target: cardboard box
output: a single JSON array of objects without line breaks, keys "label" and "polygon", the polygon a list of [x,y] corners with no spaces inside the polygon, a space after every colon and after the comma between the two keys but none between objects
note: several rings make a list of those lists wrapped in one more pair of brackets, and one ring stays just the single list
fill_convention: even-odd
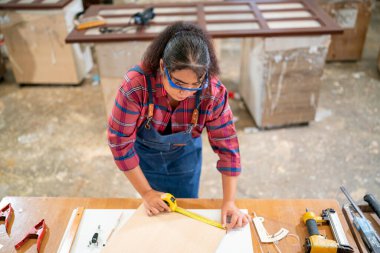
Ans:
[{"label": "cardboard box", "polygon": [[44,10],[16,10],[2,11],[3,21],[1,26],[4,36],[9,58],[15,78],[17,83],[40,84],[79,84],[91,69],[93,65],[91,53],[89,46],[81,46],[78,44],[66,44],[65,39],[68,33],[73,27],[73,23],[74,15],[83,9],[82,4],[80,0],[74,0],[62,9]]}]

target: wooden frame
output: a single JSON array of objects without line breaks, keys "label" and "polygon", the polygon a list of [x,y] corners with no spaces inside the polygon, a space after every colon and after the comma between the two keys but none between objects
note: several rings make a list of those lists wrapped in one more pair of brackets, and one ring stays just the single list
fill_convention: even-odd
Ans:
[{"label": "wooden frame", "polygon": [[61,9],[71,2],[73,0],[12,0],[6,1],[8,0],[3,0],[1,1],[0,2],[0,10],[23,10],[44,9]]},{"label": "wooden frame", "polygon": [[[131,16],[135,13],[149,7],[155,7],[156,18],[145,27],[130,27],[133,29],[123,33],[116,33],[102,34],[98,32],[99,28],[94,28],[83,31],[73,30],[66,39],[67,43],[84,42],[97,42],[128,41],[132,40],[136,41],[152,40],[162,30],[167,26],[178,20],[174,17],[179,17],[178,21],[186,17],[193,16],[197,18],[193,21],[189,21],[196,23],[204,29],[214,38],[246,37],[261,36],[281,36],[304,35],[313,35],[337,33],[343,32],[336,24],[313,0],[259,0],[255,1],[205,2],[200,2],[180,4],[167,3],[153,4],[129,4],[121,6],[97,5],[92,5],[86,12],[84,17],[88,17],[100,15],[106,19],[119,18],[123,21],[110,23],[103,26],[110,27],[126,27]],[[264,18],[265,14],[270,13],[284,13],[289,11],[296,12],[308,12],[309,16],[274,18]],[[295,27],[276,28],[275,25],[300,21],[308,22],[315,27]],[[238,19],[234,18],[226,19],[220,18],[223,15],[244,15],[245,17]],[[233,27],[228,29],[219,29],[215,30],[215,26],[224,24]],[[171,21],[159,21],[160,17],[173,18]],[[287,8],[279,8],[279,5],[287,5]],[[210,20],[210,16],[220,15],[219,16]],[[173,13],[173,8],[181,10]],[[211,10],[219,5],[219,9]],[[112,10],[116,13],[111,14]],[[275,23],[274,27],[270,26]]]}]

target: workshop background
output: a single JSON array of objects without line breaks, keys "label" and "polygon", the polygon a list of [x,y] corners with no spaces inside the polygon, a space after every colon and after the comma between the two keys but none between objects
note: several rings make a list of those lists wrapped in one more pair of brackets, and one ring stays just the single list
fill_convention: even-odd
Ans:
[{"label": "workshop background", "polygon": [[[221,80],[231,92],[230,104],[234,114],[239,140],[243,171],[239,179],[237,198],[267,198],[271,199],[312,198],[336,198],[341,204],[347,201],[339,189],[342,184],[349,190],[354,199],[360,203],[365,193],[372,193],[380,200],[380,76],[379,72],[380,28],[380,2],[355,1],[365,4],[369,24],[361,24],[367,31],[362,56],[357,59],[346,61],[337,59],[327,62],[322,69],[318,103],[314,119],[302,124],[286,124],[273,127],[259,127],[247,105],[239,91],[241,65],[235,63],[240,61],[243,39],[233,38],[217,43],[222,74]],[[93,44],[84,44],[83,59],[92,58],[93,63],[83,63],[82,70],[91,69],[85,75],[69,76],[78,59],[67,61],[66,69],[61,69],[58,74],[46,73],[46,75],[80,84],[65,85],[53,83],[28,83],[28,79],[17,83],[16,76],[24,71],[33,73],[37,68],[48,69],[50,63],[29,64],[33,55],[16,49],[22,42],[16,39],[20,34],[3,27],[4,34],[1,45],[2,81],[0,85],[0,199],[5,196],[57,196],[80,197],[139,197],[124,175],[116,168],[106,139],[107,117],[102,80],[99,75],[98,58]],[[203,161],[200,188],[200,198],[222,198],[221,175],[216,169],[217,157],[209,146],[206,131],[203,135]],[[32,46],[41,51],[47,48],[48,41],[38,41]],[[7,26],[4,12],[1,17],[1,24]],[[20,65],[14,60],[18,57],[26,60]],[[51,34],[55,37],[59,33],[52,28]],[[363,20],[359,10],[356,20]],[[62,54],[53,57],[66,57]],[[140,3],[150,1],[134,1]],[[306,79],[309,72],[305,71]],[[85,2],[86,7],[91,3]]]}]

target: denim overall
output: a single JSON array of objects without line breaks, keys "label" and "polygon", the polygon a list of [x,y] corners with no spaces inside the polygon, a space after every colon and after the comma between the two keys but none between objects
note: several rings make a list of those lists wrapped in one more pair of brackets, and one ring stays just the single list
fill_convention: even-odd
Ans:
[{"label": "denim overall", "polygon": [[170,193],[179,198],[197,198],[198,196],[202,159],[202,142],[201,137],[193,138],[191,134],[193,128],[197,122],[199,113],[198,108],[200,104],[200,97],[201,91],[196,92],[196,107],[193,112],[191,123],[186,131],[164,135],[160,134],[155,128],[150,125],[153,115],[154,106],[153,101],[153,94],[150,76],[145,74],[138,65],[130,70],[132,70],[144,75],[148,86],[149,98],[148,102],[149,106],[147,120],[138,128],[136,141],[134,147],[140,159],[140,166],[151,187],[155,190]]}]

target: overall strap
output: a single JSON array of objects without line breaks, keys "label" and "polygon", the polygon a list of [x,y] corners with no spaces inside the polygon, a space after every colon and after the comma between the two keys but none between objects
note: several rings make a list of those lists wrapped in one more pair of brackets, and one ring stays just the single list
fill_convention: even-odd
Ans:
[{"label": "overall strap", "polygon": [[199,115],[200,98],[202,91],[203,90],[200,90],[196,92],[196,96],[195,107],[192,113],[191,122],[191,124],[187,132],[190,133],[191,133],[192,130],[196,125],[198,121]]},{"label": "overall strap", "polygon": [[147,74],[142,70],[140,66],[136,65],[128,71],[135,71],[143,75],[144,75],[144,77],[148,87],[148,92],[149,96],[148,101],[148,112],[147,121],[145,125],[145,127],[149,129],[150,127],[150,121],[151,121],[153,117],[154,107],[153,98],[153,94],[151,80],[151,75]]}]

